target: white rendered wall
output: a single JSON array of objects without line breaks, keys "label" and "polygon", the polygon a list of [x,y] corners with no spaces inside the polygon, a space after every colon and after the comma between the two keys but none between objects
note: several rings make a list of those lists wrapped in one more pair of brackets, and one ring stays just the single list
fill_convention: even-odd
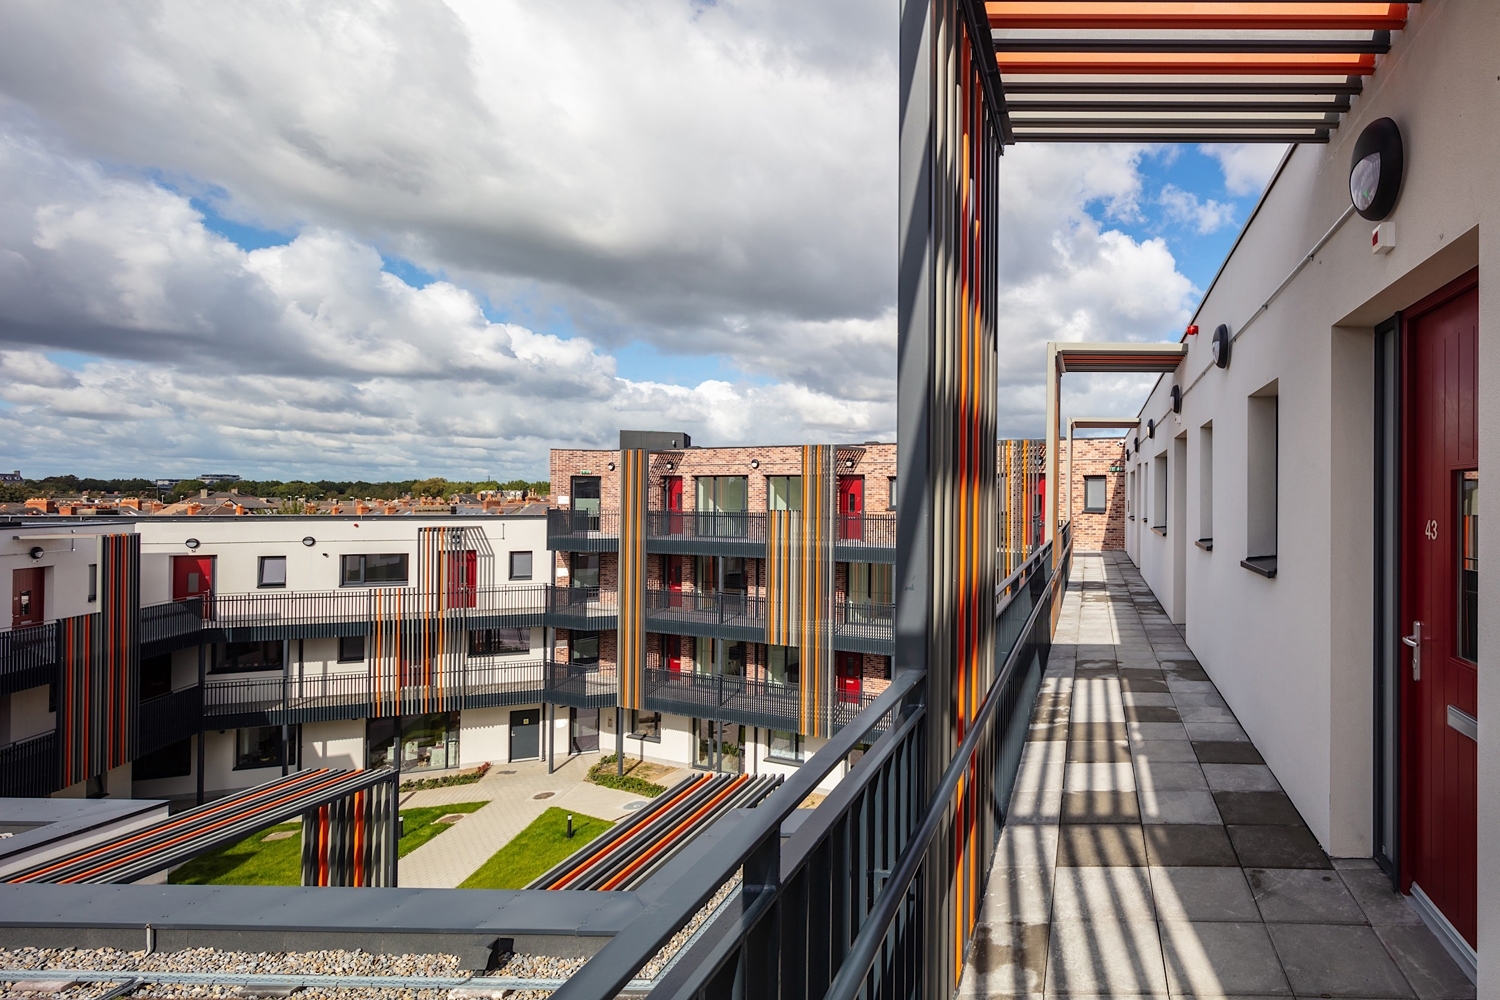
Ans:
[{"label": "white rendered wall", "polygon": [[[1200,330],[1176,379],[1187,391],[1180,417],[1169,413],[1170,378],[1161,379],[1140,414],[1142,453],[1130,456],[1137,479],[1174,437],[1188,431],[1188,513],[1186,531],[1198,525],[1200,427],[1213,421],[1213,552],[1189,545],[1182,580],[1173,570],[1170,543],[1137,521],[1127,523],[1127,550],[1166,607],[1183,587],[1188,642],[1325,848],[1337,856],[1368,856],[1372,849],[1373,775],[1373,326],[1478,265],[1480,286],[1480,459],[1482,471],[1500,468],[1500,253],[1500,85],[1493,56],[1500,42],[1500,4],[1477,0],[1411,6],[1410,21],[1328,145],[1297,147],[1195,318]],[[1368,122],[1387,115],[1399,124],[1404,138],[1407,180],[1393,216],[1400,240],[1393,253],[1377,257],[1369,248],[1371,224],[1354,216],[1246,330],[1246,323],[1348,206],[1347,177],[1353,144]],[[1273,380],[1279,382],[1278,576],[1268,580],[1240,566],[1246,552],[1247,396]],[[1500,995],[1500,938],[1500,745],[1485,725],[1479,744],[1479,995]],[[1479,709],[1483,719],[1500,719],[1500,626],[1495,619],[1500,543],[1489,533],[1481,536]],[[1227,371],[1210,367],[1210,335],[1220,322],[1240,332]],[[1481,516],[1500,521],[1500,489],[1481,493]],[[1157,420],[1155,440],[1146,439],[1145,419]]]}]

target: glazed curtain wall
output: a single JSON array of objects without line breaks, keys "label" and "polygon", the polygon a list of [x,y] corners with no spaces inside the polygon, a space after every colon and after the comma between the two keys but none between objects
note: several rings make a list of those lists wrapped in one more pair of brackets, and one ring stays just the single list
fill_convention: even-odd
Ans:
[{"label": "glazed curtain wall", "polygon": [[[898,293],[898,432],[899,436],[896,671],[925,668],[928,709],[927,783],[934,788],[971,722],[994,674],[995,585],[997,186],[1001,140],[985,88],[998,86],[982,6],[958,0],[905,0],[902,6],[901,57],[900,263]],[[948,882],[927,892],[932,958],[927,995],[949,995],[958,984],[964,950],[976,921],[983,877],[996,833],[983,775],[971,774],[929,860],[928,871],[951,873]]]},{"label": "glazed curtain wall", "polygon": [[138,621],[139,615],[140,537],[132,534],[112,534],[99,537],[98,568],[100,612],[60,620],[59,625],[60,656],[57,722],[61,788],[97,776],[134,759],[136,746],[136,699],[139,665]]}]

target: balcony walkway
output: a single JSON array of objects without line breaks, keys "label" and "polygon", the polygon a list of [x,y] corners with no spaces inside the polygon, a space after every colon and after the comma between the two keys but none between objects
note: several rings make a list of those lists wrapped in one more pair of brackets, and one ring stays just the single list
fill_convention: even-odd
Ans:
[{"label": "balcony walkway", "polygon": [[961,996],[1209,997],[1474,997],[1473,986],[1371,860],[1329,860],[1130,561],[1122,552],[1078,554],[1012,802],[1012,810],[998,850]]}]

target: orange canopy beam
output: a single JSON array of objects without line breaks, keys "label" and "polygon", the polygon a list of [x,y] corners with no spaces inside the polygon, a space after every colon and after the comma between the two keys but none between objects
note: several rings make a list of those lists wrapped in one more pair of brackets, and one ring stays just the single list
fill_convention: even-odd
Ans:
[{"label": "orange canopy beam", "polygon": [[1168,74],[1245,75],[1313,75],[1366,76],[1374,73],[1376,58],[1371,54],[1235,53],[1160,53],[1076,52],[1000,52],[996,58],[1001,72],[1009,74],[1084,74],[1117,75]]},{"label": "orange canopy beam", "polygon": [[1122,29],[1402,30],[1408,15],[1406,3],[1342,2],[1133,2],[1129,0],[1003,0],[985,3],[991,28]]}]

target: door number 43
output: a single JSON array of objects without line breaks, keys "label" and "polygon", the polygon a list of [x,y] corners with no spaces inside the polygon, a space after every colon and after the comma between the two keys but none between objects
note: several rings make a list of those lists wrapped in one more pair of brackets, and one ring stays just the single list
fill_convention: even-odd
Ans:
[{"label": "door number 43", "polygon": [[1438,537],[1438,522],[1434,519],[1426,522],[1423,533],[1427,539],[1435,541]]}]

